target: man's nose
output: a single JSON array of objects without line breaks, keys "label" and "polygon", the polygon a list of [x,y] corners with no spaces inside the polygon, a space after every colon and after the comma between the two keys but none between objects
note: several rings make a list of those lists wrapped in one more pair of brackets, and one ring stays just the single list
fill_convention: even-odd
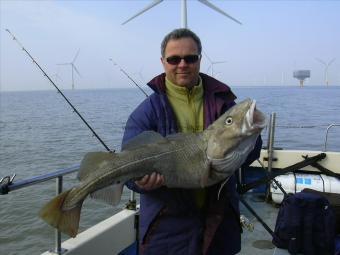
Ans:
[{"label": "man's nose", "polygon": [[182,58],[179,63],[178,65],[179,67],[186,66],[188,65],[184,59]]}]

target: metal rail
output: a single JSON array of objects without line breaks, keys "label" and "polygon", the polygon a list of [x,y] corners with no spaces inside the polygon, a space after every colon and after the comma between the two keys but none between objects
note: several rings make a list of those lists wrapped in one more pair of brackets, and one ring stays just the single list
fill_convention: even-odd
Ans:
[{"label": "metal rail", "polygon": [[331,124],[327,127],[325,137],[324,150],[324,151],[328,151],[327,150],[328,134],[330,129],[333,127],[340,127],[340,124]]},{"label": "metal rail", "polygon": [[268,137],[267,153],[268,155],[268,169],[267,167],[268,172],[271,172],[272,170],[272,165],[274,149],[274,142],[275,130],[276,114],[274,111],[270,116],[270,123]]},{"label": "metal rail", "polygon": [[[274,111],[270,116],[269,130],[268,132],[267,151],[267,169],[267,175],[270,175],[272,171],[272,166],[274,150],[274,140],[276,124],[276,114]],[[269,182],[266,184],[266,188],[265,197],[266,202],[269,202],[271,198],[270,193],[270,188],[271,182]]]},{"label": "metal rail", "polygon": [[14,183],[13,180],[16,175],[14,173],[12,177],[8,176],[4,177],[0,179],[0,195],[4,195],[9,193],[9,192],[23,188],[37,184],[53,179],[60,177],[62,177],[65,175],[70,174],[79,170],[79,164],[75,165],[68,168],[58,170],[52,173],[45,174],[37,176],[32,177],[28,179],[18,181]]}]

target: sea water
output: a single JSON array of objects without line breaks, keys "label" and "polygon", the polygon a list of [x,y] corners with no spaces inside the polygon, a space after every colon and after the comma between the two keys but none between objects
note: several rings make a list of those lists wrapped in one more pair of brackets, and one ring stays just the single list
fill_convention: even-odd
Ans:
[{"label": "sea water", "polygon": [[[9,175],[16,173],[16,180],[22,180],[35,176],[48,173],[80,163],[83,156],[90,151],[105,151],[104,146],[94,137],[90,131],[59,94],[54,91],[36,91],[32,92],[0,92],[0,178]],[[237,87],[232,89],[238,97],[237,101],[247,98],[253,98],[257,100],[257,107],[268,116],[276,111],[275,147],[290,149],[324,150],[325,132],[328,125],[334,123],[340,124],[340,87],[267,87]],[[0,254],[14,255],[39,254],[54,247],[54,230],[38,217],[38,210],[55,195],[55,180],[14,191],[0,197]],[[133,110],[145,97],[138,89],[112,89],[108,90],[86,90],[64,91],[65,94],[98,135],[110,149],[119,151],[125,123],[129,115]],[[112,215],[124,206],[130,194],[125,190],[121,204],[115,208],[88,198],[85,202],[82,211],[80,226],[81,231]],[[327,148],[332,151],[340,151],[340,127],[336,127],[330,130]],[[68,189],[77,183],[76,174],[72,174],[64,177],[64,189]],[[263,130],[264,145],[267,144],[268,130]],[[63,235],[63,240],[68,237]]]}]

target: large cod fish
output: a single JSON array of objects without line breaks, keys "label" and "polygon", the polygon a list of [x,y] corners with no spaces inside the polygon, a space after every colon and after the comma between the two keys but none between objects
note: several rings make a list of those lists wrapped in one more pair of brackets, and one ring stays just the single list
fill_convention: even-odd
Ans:
[{"label": "large cod fish", "polygon": [[[247,99],[228,110],[204,131],[200,133],[180,133],[163,137],[154,131],[146,131],[131,140],[120,153],[98,152],[91,152],[86,154],[81,163],[78,177],[80,181],[79,185],[55,197],[40,210],[40,217],[52,226],[73,237],[77,236],[82,203],[90,193],[92,197],[102,199],[113,204],[119,202],[124,183],[129,180],[135,180],[153,172],[161,173],[164,177],[166,187],[173,188],[198,188],[212,185],[227,179],[242,165],[253,148],[261,131],[265,126],[265,115],[255,108],[255,101]],[[114,187],[115,192],[111,192]]]}]

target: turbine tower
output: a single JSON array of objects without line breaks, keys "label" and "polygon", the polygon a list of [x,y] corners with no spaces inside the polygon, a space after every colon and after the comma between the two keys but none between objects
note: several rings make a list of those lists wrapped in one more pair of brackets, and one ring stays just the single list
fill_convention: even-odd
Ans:
[{"label": "turbine tower", "polygon": [[335,61],[335,58],[334,58],[327,63],[324,61],[318,58],[316,58],[316,60],[323,64],[325,67],[324,74],[325,72],[325,81],[327,88],[329,84],[328,75],[328,69],[331,64]]},{"label": "turbine tower", "polygon": [[58,64],[59,65],[69,65],[71,66],[72,78],[72,89],[73,91],[75,87],[74,84],[74,72],[75,70],[77,74],[81,77],[81,76],[79,72],[74,63],[75,63],[76,60],[79,54],[80,49],[79,49],[76,54],[72,61],[71,62]]},{"label": "turbine tower", "polygon": [[[237,23],[241,25],[242,25],[242,23],[236,19],[226,13],[225,12],[214,5],[207,0],[196,0],[203,4],[217,12],[227,17]],[[184,28],[188,28],[187,23],[187,0],[181,0],[181,27]],[[164,1],[162,0],[154,0],[154,1],[145,7],[140,11],[122,23],[122,25],[123,25],[152,8],[162,2]]]},{"label": "turbine tower", "polygon": [[211,76],[214,77],[215,77],[216,74],[214,72],[214,65],[217,64],[225,63],[228,61],[212,61],[205,52],[204,50],[203,52],[205,56],[208,60],[210,63],[210,64],[207,70],[207,74],[208,73],[210,69],[211,71]]}]

